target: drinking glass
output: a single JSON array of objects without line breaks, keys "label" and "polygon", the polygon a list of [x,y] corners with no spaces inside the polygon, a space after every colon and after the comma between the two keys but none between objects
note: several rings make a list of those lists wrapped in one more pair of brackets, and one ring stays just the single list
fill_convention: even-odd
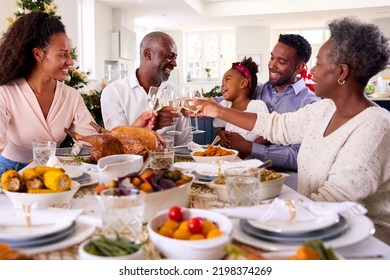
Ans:
[{"label": "drinking glass", "polygon": [[102,191],[100,195],[100,201],[102,209],[103,223],[103,233],[110,236],[114,236],[116,233],[134,240],[140,240],[142,236],[142,228],[145,204],[145,198],[146,194],[140,190],[131,188],[127,189],[109,188],[109,189]]},{"label": "drinking glass", "polygon": [[164,105],[166,91],[167,90],[152,86],[149,89],[148,94],[147,101],[148,99],[148,104],[151,110],[152,110],[155,112],[159,111]]},{"label": "drinking glass", "polygon": [[243,206],[251,206],[259,204],[260,186],[260,172],[258,168],[245,168],[242,167],[238,168],[230,168],[225,170],[225,178],[227,189],[227,193],[228,199],[230,206],[234,207]]},{"label": "drinking glass", "polygon": [[[172,110],[171,112],[177,114],[179,114],[182,108],[182,101],[180,91],[178,88],[167,89],[167,105],[174,108],[173,112]],[[176,126],[177,124],[178,118],[174,118],[173,121],[173,130],[169,131],[167,131],[167,134],[174,135],[180,135],[181,131],[176,130]]]},{"label": "drinking glass", "polygon": [[51,157],[55,157],[56,149],[56,142],[50,141],[38,142],[40,141],[33,141],[32,148],[33,146],[33,161],[38,165],[46,165],[50,158]]},{"label": "drinking glass", "polygon": [[193,112],[195,116],[195,126],[194,130],[191,131],[191,134],[194,134],[205,133],[205,131],[199,129],[198,122],[198,117],[197,119],[198,112],[202,109],[202,105],[200,104],[195,103],[194,99],[198,99],[203,98],[203,95],[202,90],[197,90],[195,91],[191,90],[193,91],[188,91],[187,94],[185,101],[185,105],[187,109]]},{"label": "drinking glass", "polygon": [[[185,101],[188,99],[190,99],[193,94],[191,92],[194,90],[190,87],[186,87],[182,89],[181,92],[182,98],[181,96],[182,104],[181,103],[182,107],[183,108],[187,111],[190,111],[189,107],[187,105],[189,104]],[[195,129],[195,127],[191,125],[191,118],[187,113],[187,119],[189,124],[187,128],[185,128],[191,131]]]},{"label": "drinking glass", "polygon": [[153,170],[164,169],[171,169],[174,163],[174,150],[165,149],[162,151],[155,151],[151,150],[149,151],[149,155],[152,159],[150,163],[150,168],[155,169]]}]

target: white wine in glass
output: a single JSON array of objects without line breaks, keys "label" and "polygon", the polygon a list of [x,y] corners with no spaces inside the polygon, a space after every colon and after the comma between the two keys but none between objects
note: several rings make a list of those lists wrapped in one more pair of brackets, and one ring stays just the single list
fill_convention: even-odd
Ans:
[{"label": "white wine in glass", "polygon": [[159,111],[163,106],[163,95],[165,90],[157,87],[151,86],[149,89],[147,100],[148,100],[148,105],[152,111],[153,110],[155,112]]},{"label": "white wine in glass", "polygon": [[190,133],[194,134],[205,133],[205,131],[199,129],[198,122],[198,116],[197,118],[198,113],[202,108],[203,105],[195,103],[194,99],[198,99],[203,98],[203,94],[201,90],[196,90],[198,91],[192,91],[188,97],[190,97],[185,100],[186,104],[186,107],[195,114],[195,129]]},{"label": "white wine in glass", "polygon": [[[168,106],[173,107],[172,113],[179,114],[182,108],[182,102],[180,92],[177,88],[173,88],[168,90],[167,95],[168,100],[167,103]],[[180,135],[181,133],[181,131],[176,130],[176,126],[177,124],[178,118],[174,118],[173,121],[173,130],[169,131],[167,131],[167,134],[174,135]]]}]

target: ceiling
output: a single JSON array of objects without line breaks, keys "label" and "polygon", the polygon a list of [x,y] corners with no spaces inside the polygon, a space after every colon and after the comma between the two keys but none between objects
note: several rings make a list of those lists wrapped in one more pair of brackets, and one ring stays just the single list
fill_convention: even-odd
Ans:
[{"label": "ceiling", "polygon": [[324,1],[294,0],[96,0],[114,8],[120,8],[135,19],[135,23],[150,29],[169,30],[203,30],[230,29],[242,26],[267,26],[273,29],[284,29],[322,27],[330,20],[337,17],[354,15],[364,20],[390,18],[390,0],[328,0]]}]

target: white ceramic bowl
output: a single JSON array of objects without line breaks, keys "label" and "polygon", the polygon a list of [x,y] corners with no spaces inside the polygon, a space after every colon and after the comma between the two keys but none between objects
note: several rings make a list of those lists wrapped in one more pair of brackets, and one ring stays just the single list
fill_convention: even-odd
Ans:
[{"label": "white ceramic bowl", "polygon": [[157,229],[168,219],[168,208],[157,214],[154,218],[150,220],[147,226],[148,233],[151,241],[160,253],[169,259],[183,259],[185,260],[194,259],[202,260],[221,259],[225,254],[223,247],[232,241],[233,225],[230,219],[223,215],[209,210],[183,208],[184,214],[184,219],[188,220],[193,217],[200,217],[205,218],[217,224],[219,229],[225,234],[215,238],[200,240],[182,240],[166,237],[157,233]]},{"label": "white ceramic bowl", "polygon": [[[192,183],[195,179],[194,175],[185,173],[186,175],[192,177],[192,181],[182,185],[169,189],[152,193],[148,193],[145,198],[145,205],[143,223],[149,222],[157,213],[174,205],[182,207],[187,207],[189,203],[190,193]],[[95,197],[100,201],[100,196],[98,195]]]},{"label": "white ceramic bowl", "polygon": [[131,254],[120,256],[112,257],[100,256],[91,254],[84,250],[84,248],[90,241],[91,240],[86,240],[88,241],[85,241],[79,245],[78,253],[79,253],[78,259],[81,260],[143,260],[144,258],[144,251],[142,248],[135,252]]},{"label": "white ceramic bowl", "polygon": [[[265,181],[260,182],[260,191],[259,200],[264,200],[268,199],[273,198],[279,195],[282,189],[284,183],[289,174],[284,173],[280,173],[282,176],[278,178],[273,180]],[[209,187],[214,189],[217,196],[220,201],[226,202],[228,201],[227,190],[227,186],[224,184],[217,184],[215,181],[218,179],[215,179],[208,183]]]},{"label": "white ceramic bowl", "polygon": [[194,156],[194,153],[196,152],[191,152],[190,154],[194,161],[200,163],[213,163],[213,161],[223,160],[224,161],[234,161],[236,158],[238,154],[238,152],[237,150],[225,149],[231,151],[232,151],[235,153],[231,155],[221,156]]},{"label": "white ceramic bowl", "polygon": [[45,193],[37,194],[33,194],[16,192],[12,192],[3,190],[11,201],[15,208],[19,208],[23,205],[30,205],[34,208],[46,208],[50,207],[69,208],[71,200],[81,185],[77,181],[72,181],[72,185],[70,190],[62,192]]},{"label": "white ceramic bowl", "polygon": [[192,177],[192,181],[177,187],[161,191],[151,193],[147,194],[145,200],[145,204],[144,217],[143,222],[146,223],[152,219],[157,213],[174,205],[183,207],[187,207],[189,203],[190,192],[192,183],[195,179],[194,175],[185,173],[186,175]]}]

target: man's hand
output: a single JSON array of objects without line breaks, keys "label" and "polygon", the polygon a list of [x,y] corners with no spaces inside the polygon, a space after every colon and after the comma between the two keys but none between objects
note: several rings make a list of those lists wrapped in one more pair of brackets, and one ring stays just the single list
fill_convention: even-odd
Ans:
[{"label": "man's hand", "polygon": [[174,108],[169,106],[164,106],[160,111],[159,109],[158,113],[156,121],[155,130],[161,129],[161,128],[173,125],[174,123],[173,119],[179,117],[179,114],[177,113],[173,113],[171,112],[175,109]]},{"label": "man's hand", "polygon": [[229,144],[226,148],[233,149],[239,151],[239,152],[241,156],[250,154],[252,149],[252,142],[245,140],[240,134],[233,132],[228,132],[225,134]]},{"label": "man's hand", "polygon": [[222,147],[226,147],[230,146],[231,143],[230,142],[227,137],[227,134],[230,133],[221,129],[218,129],[215,131],[216,135],[220,136],[220,139],[219,143]]},{"label": "man's hand", "polygon": [[271,143],[266,139],[261,136],[257,137],[259,138],[256,138],[254,142],[258,144],[266,145],[270,145]]}]

